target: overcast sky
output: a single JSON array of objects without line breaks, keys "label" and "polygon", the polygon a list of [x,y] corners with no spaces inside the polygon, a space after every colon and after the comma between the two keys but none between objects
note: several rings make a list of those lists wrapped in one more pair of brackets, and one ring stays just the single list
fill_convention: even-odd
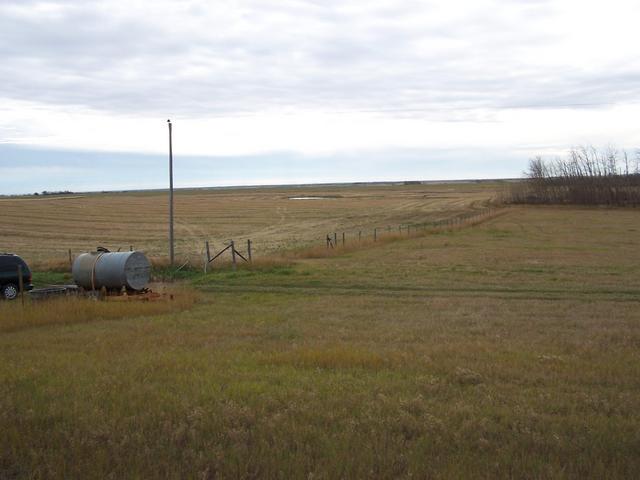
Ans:
[{"label": "overcast sky", "polygon": [[532,154],[560,154],[576,144],[614,145],[632,150],[640,145],[640,3],[636,0],[468,0],[431,1],[375,0],[358,1],[224,0],[0,0],[0,194],[62,189],[83,190],[160,187],[166,185],[167,117],[173,120],[177,186],[200,186],[311,182],[512,177],[520,175]]}]

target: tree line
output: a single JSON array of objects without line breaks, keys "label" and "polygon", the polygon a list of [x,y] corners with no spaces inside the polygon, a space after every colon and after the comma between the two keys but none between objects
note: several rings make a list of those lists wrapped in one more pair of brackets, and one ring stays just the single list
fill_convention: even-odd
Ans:
[{"label": "tree line", "polygon": [[603,205],[618,206],[640,206],[640,149],[636,150],[635,156],[631,158],[626,151],[610,147],[599,149],[592,146],[581,146],[571,149],[566,158],[546,159],[540,156],[530,159],[525,181],[512,186],[507,199],[511,203],[558,204]]}]

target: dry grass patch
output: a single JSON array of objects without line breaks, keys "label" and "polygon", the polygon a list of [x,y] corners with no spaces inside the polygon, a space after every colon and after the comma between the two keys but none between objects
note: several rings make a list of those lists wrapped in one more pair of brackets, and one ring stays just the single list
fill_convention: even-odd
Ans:
[{"label": "dry grass patch", "polygon": [[61,273],[66,273],[71,271],[71,266],[68,259],[62,258],[49,258],[47,259],[41,259],[34,262],[30,263],[30,267],[34,272],[41,271]]},{"label": "dry grass patch", "polygon": [[89,322],[93,321],[141,317],[186,310],[192,306],[197,300],[197,293],[191,290],[179,289],[163,298],[151,301],[133,300],[125,302],[101,301],[79,297],[68,297],[48,300],[32,301],[27,301],[24,307],[19,301],[7,302],[0,302],[0,332],[11,332],[28,328]]},{"label": "dry grass patch", "polygon": [[284,366],[288,365],[300,368],[345,369],[365,369],[378,370],[395,366],[401,365],[403,358],[398,352],[386,353],[348,345],[323,348],[298,348],[283,352],[275,352],[265,356],[264,361],[273,365]]}]

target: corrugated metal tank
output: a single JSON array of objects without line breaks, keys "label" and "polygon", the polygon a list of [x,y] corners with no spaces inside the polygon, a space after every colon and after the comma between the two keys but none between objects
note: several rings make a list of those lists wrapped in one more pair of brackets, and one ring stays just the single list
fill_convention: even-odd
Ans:
[{"label": "corrugated metal tank", "polygon": [[72,268],[73,280],[77,285],[86,289],[99,289],[103,287],[110,289],[120,289],[124,287],[133,290],[143,290],[149,282],[151,266],[149,261],[145,255],[139,251],[123,252],[98,252],[80,254],[74,261]]}]

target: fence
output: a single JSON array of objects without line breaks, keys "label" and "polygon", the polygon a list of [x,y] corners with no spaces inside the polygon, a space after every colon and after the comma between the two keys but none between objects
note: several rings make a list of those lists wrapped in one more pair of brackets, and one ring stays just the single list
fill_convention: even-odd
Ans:
[{"label": "fence", "polygon": [[386,228],[375,227],[364,230],[353,231],[347,232],[343,231],[339,236],[337,231],[327,235],[325,240],[327,249],[332,249],[340,246],[339,239],[341,238],[343,247],[347,244],[347,240],[361,243],[369,239],[375,242],[386,237],[395,236],[395,237],[404,235],[408,236],[444,229],[459,228],[466,225],[472,225],[495,214],[497,210],[493,208],[486,208],[481,210],[462,214],[447,218],[429,222],[399,224],[397,228],[387,225]]},{"label": "fence", "polygon": [[252,240],[248,239],[247,242],[247,257],[241,254],[235,247],[235,243],[232,239],[230,243],[217,254],[212,257],[211,258],[209,240],[205,241],[205,252],[206,254],[204,266],[204,272],[206,273],[208,269],[209,264],[211,264],[215,259],[219,257],[228,250],[230,251],[232,259],[232,265],[234,270],[238,269],[237,268],[237,257],[243,260],[247,263],[252,263]]}]

